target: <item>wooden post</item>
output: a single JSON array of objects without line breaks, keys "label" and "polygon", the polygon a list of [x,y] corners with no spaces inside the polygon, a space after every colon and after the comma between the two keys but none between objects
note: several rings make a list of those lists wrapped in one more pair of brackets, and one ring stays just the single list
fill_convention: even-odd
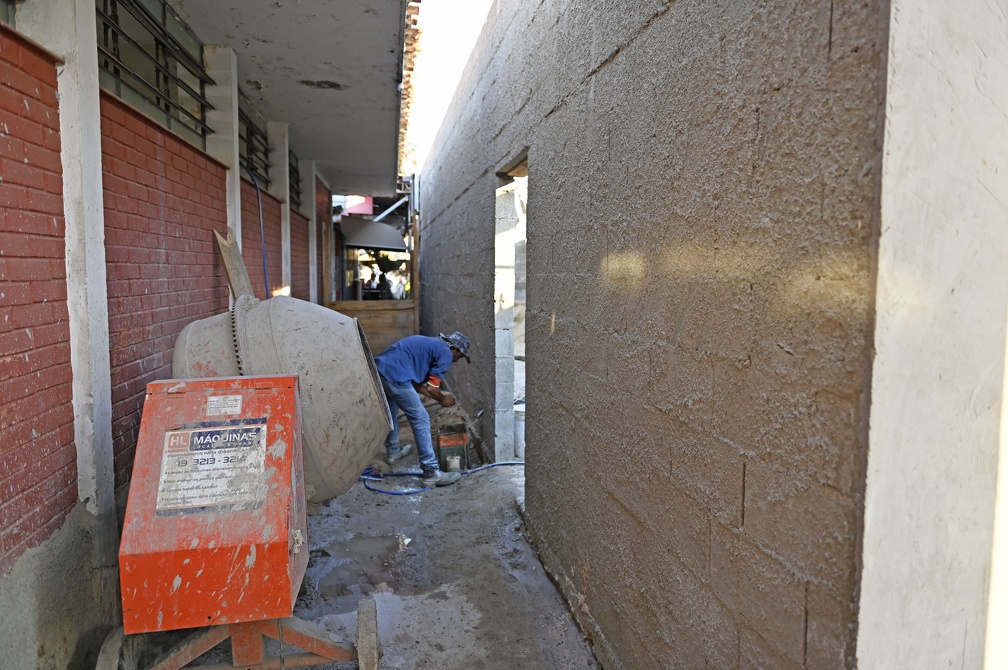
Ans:
[{"label": "wooden post", "polygon": [[357,621],[357,654],[359,670],[378,670],[379,666],[380,651],[378,641],[376,602],[372,598],[358,602]]},{"label": "wooden post", "polygon": [[232,229],[228,227],[228,234],[226,239],[218,232],[214,232],[233,296],[236,300],[241,295],[255,295],[251,283]]}]

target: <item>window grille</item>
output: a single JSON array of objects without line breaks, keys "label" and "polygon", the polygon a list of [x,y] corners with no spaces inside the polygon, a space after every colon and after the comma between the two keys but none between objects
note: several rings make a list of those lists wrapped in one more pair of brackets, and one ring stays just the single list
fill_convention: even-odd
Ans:
[{"label": "window grille", "polygon": [[300,210],[301,204],[301,180],[298,159],[293,151],[289,151],[289,179],[290,201],[291,207],[296,210]]},{"label": "window grille", "polygon": [[269,146],[266,121],[253,107],[250,100],[239,89],[239,157],[242,165],[253,173],[261,188],[265,188],[270,183],[269,172]]},{"label": "window grille", "polygon": [[207,111],[214,108],[206,100],[205,87],[215,82],[206,74],[203,64],[203,45],[165,0],[96,0],[98,39],[99,77],[101,86],[199,147],[206,148],[206,136],[212,132],[206,124]]},{"label": "window grille", "polygon": [[14,26],[14,12],[15,14],[14,0],[0,0],[0,23],[4,23],[10,26]]}]

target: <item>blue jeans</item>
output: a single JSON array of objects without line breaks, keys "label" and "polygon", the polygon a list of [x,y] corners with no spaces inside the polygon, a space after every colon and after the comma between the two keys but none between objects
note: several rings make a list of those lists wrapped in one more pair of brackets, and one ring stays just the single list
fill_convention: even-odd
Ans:
[{"label": "blue jeans", "polygon": [[400,447],[398,419],[398,410],[402,409],[407,418],[415,438],[418,456],[422,469],[427,470],[438,470],[438,463],[432,446],[430,417],[419,395],[410,382],[399,384],[392,382],[380,375],[383,387],[393,420],[393,426],[385,441],[386,451],[395,451]]}]

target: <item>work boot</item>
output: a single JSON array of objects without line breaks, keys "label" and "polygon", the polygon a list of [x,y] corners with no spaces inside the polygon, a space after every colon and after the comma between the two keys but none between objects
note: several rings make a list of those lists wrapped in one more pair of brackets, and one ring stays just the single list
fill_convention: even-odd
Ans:
[{"label": "work boot", "polygon": [[400,446],[396,451],[387,451],[387,462],[390,466],[394,465],[410,453],[412,452],[413,446],[412,444],[407,444]]},{"label": "work boot", "polygon": [[442,486],[448,486],[458,481],[462,475],[458,472],[444,472],[438,469],[429,470],[425,469],[423,475],[423,483],[425,487]]}]

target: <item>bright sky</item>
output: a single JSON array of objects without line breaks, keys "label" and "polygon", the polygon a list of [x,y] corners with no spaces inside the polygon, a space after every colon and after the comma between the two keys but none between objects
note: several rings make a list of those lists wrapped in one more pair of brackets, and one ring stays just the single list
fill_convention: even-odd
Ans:
[{"label": "bright sky", "polygon": [[421,170],[473,47],[486,19],[492,0],[421,0],[418,20],[421,31],[420,50],[415,62],[413,78],[414,96],[406,138],[407,147],[414,145],[417,170]]}]

